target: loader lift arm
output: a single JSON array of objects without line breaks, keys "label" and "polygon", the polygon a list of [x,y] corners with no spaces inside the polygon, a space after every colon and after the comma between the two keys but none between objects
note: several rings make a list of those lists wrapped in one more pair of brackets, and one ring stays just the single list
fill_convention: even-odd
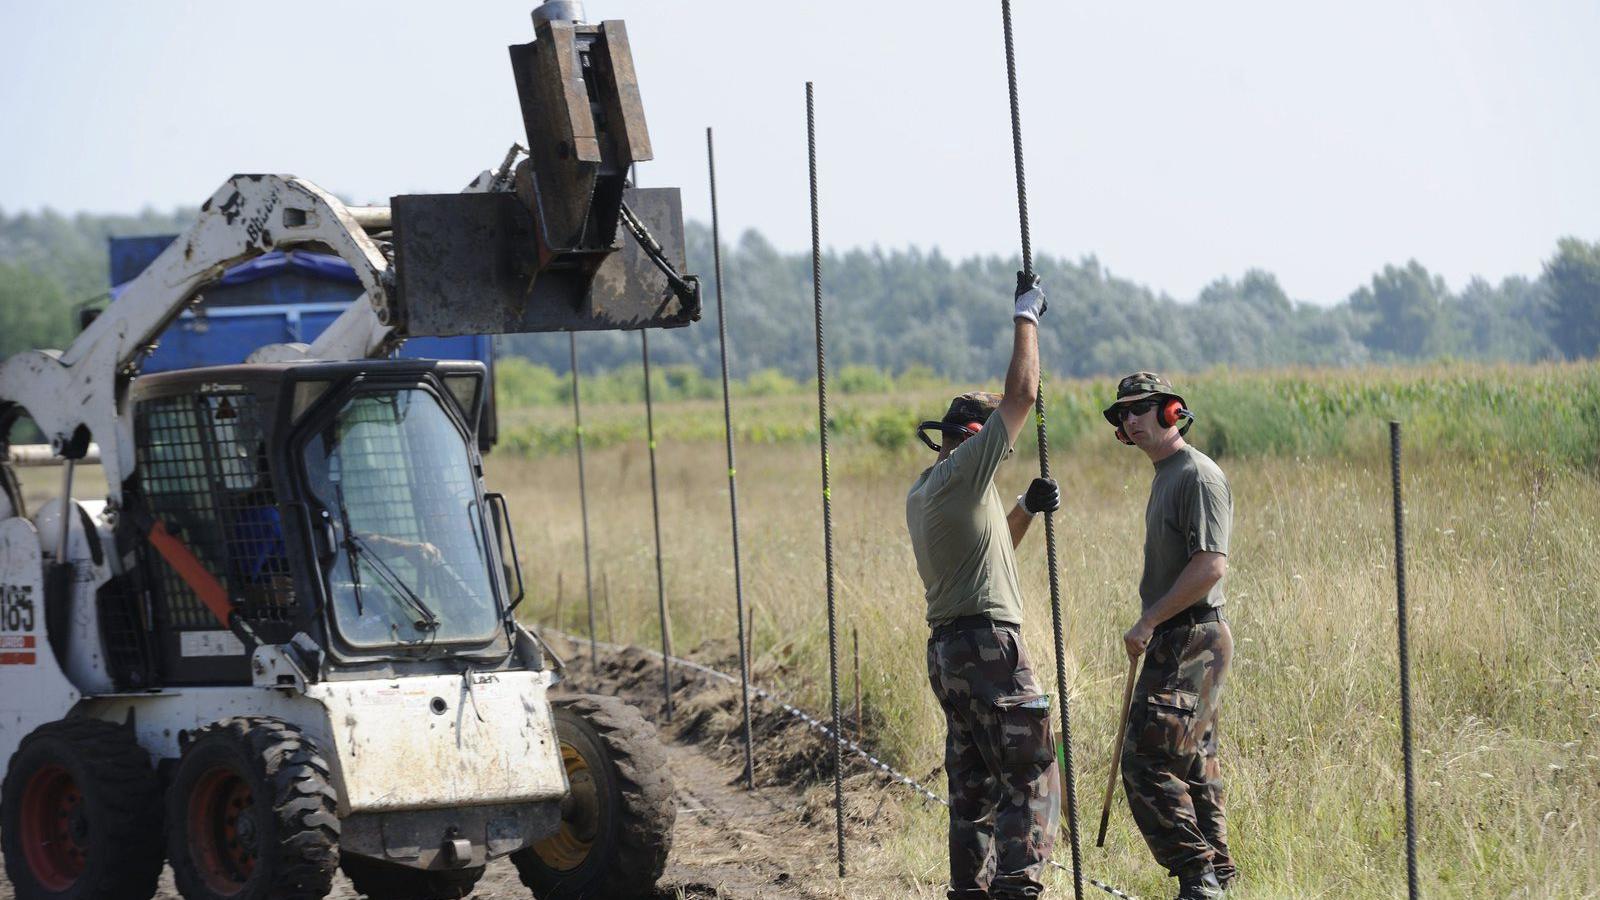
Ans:
[{"label": "loader lift arm", "polygon": [[63,351],[34,349],[0,363],[0,424],[26,410],[62,458],[80,456],[88,433],[97,441],[114,505],[134,464],[133,428],[124,399],[144,353],[201,290],[231,267],[267,252],[309,246],[334,252],[352,266],[365,291],[314,344],[259,347],[251,362],[382,358],[407,337],[573,330],[610,330],[681,326],[700,318],[699,282],[680,273],[685,267],[681,201],[675,188],[636,190],[626,181],[631,165],[652,155],[625,30],[620,21],[590,25],[564,17],[575,4],[555,2],[534,10],[535,41],[509,48],[529,145],[523,160],[515,147],[497,169],[483,172],[462,193],[395,196],[388,207],[350,207],[304,178],[250,173],[229,178],[202,206],[198,219]]}]

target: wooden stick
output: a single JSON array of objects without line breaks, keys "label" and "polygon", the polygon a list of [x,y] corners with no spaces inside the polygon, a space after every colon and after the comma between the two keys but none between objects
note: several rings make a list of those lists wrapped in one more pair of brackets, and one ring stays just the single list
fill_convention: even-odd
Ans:
[{"label": "wooden stick", "polygon": [[1113,743],[1109,772],[1100,820],[1096,846],[1104,847],[1109,818],[1109,808],[1114,795],[1127,724],[1129,717],[1139,660],[1136,656],[1130,660],[1126,678],[1119,723]]}]

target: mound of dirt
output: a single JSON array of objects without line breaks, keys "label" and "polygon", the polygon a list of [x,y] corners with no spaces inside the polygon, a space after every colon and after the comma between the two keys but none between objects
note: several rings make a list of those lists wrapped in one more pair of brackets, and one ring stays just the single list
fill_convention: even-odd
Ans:
[{"label": "mound of dirt", "polygon": [[[567,638],[557,649],[569,652],[565,690],[617,694],[637,706],[657,725],[664,738],[697,746],[699,750],[735,772],[735,781],[741,781],[744,762],[743,722],[739,686],[698,669],[676,664],[671,667],[672,719],[666,719],[661,656],[631,645],[609,653],[602,647],[597,667],[588,657],[588,642]],[[752,753],[756,787],[792,791],[799,801],[796,807],[803,823],[833,826],[833,740],[774,701],[757,695],[751,690]],[[869,840],[896,829],[907,789],[889,779],[884,773],[846,747],[842,761],[847,836]],[[688,660],[730,675],[738,671],[737,647],[734,641],[710,641],[679,655]],[[763,687],[770,691],[771,678],[784,672],[762,672]],[[855,723],[846,720],[844,730],[851,737]]]}]

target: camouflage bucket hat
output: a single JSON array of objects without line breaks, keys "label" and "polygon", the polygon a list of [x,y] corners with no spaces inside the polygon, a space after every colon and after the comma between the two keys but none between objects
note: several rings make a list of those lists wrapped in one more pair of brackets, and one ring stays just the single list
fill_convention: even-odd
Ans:
[{"label": "camouflage bucket hat", "polygon": [[1107,421],[1115,427],[1121,428],[1121,419],[1116,414],[1117,407],[1155,396],[1170,396],[1178,399],[1181,404],[1188,406],[1166,378],[1153,372],[1141,371],[1124,377],[1118,384],[1116,399],[1102,412]]},{"label": "camouflage bucket hat", "polygon": [[936,451],[940,450],[942,441],[935,441],[927,435],[929,431],[952,433],[965,437],[978,433],[994,411],[998,409],[1002,395],[983,391],[974,391],[962,394],[953,399],[944,417],[938,421],[924,421],[918,426],[917,434],[924,444]]},{"label": "camouflage bucket hat", "polygon": [[965,426],[975,422],[981,426],[998,407],[1001,400],[1001,395],[983,391],[975,391],[962,394],[953,399],[945,415],[941,421],[945,424]]}]

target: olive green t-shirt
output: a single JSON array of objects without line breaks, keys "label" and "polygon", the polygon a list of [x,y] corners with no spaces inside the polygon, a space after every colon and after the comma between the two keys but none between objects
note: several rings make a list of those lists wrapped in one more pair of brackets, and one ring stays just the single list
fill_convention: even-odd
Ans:
[{"label": "olive green t-shirt", "polygon": [[[1149,610],[1173,585],[1193,554],[1203,551],[1227,554],[1231,527],[1232,507],[1230,490],[1224,473],[1208,456],[1188,445],[1155,464],[1155,472],[1147,507],[1143,575],[1139,586],[1143,610]],[[1225,602],[1220,580],[1195,606],[1220,608]]]},{"label": "olive green t-shirt", "polygon": [[997,621],[1022,624],[1022,606],[1016,562],[1006,518],[1007,510],[993,483],[994,474],[1011,447],[1004,422],[997,411],[991,414],[980,433],[964,441],[950,456],[921,473],[907,495],[906,512],[912,546],[925,591],[928,623],[939,624],[962,616],[985,615]]}]

